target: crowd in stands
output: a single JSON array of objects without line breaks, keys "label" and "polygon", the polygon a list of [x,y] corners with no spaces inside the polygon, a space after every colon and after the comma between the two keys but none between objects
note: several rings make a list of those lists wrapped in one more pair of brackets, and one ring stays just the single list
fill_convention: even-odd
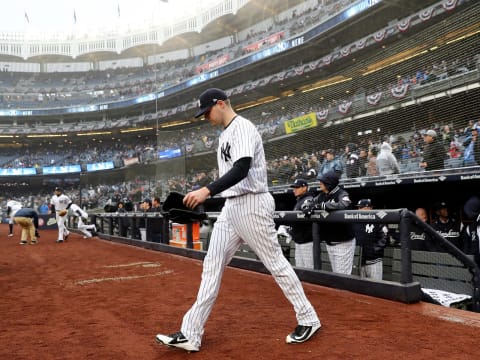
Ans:
[{"label": "crowd in stands", "polygon": [[245,35],[236,39],[230,46],[216,51],[208,51],[203,54],[191,57],[187,59],[169,60],[154,65],[132,68],[116,68],[78,73],[14,73],[5,68],[0,71],[0,106],[6,108],[28,108],[46,106],[69,106],[119,100],[161,90],[184,81],[198,73],[199,64],[208,64],[220,58],[230,61],[236,60],[247,53],[250,45],[261,44],[254,49],[259,50],[264,45],[272,45],[272,35],[282,32],[282,36],[274,37],[275,42],[305,30],[322,19],[327,18],[354,2],[353,0],[346,0],[338,1],[328,0],[317,6],[302,11],[288,10],[289,15],[282,19],[271,18],[267,28],[263,23],[255,25],[245,31]]},{"label": "crowd in stands", "polygon": [[[480,122],[471,120],[462,127],[454,128],[450,125],[433,125],[431,129],[424,129],[402,134],[393,134],[389,136],[371,136],[354,143],[339,144],[337,148],[320,148],[316,151],[297,154],[286,154],[267,158],[268,177],[270,186],[284,186],[290,184],[297,178],[303,178],[312,183],[316,182],[318,177],[329,169],[334,169],[341,174],[342,179],[412,173],[416,174],[425,171],[420,166],[425,148],[425,135],[433,130],[436,134],[436,140],[440,142],[443,148],[441,169],[468,166],[476,166],[480,164],[480,144],[477,139],[480,128]],[[105,178],[105,184],[88,186],[82,190],[81,201],[87,207],[92,208],[103,207],[113,196],[135,202],[145,197],[165,196],[171,191],[185,192],[213,181],[219,176],[216,168],[198,169],[190,169],[187,173],[175,174],[168,168],[168,159],[165,167],[160,165],[154,180],[145,175],[136,175],[134,179],[113,183]],[[62,157],[61,151],[45,154],[45,159],[52,161],[56,155],[58,159],[97,161],[141,154],[148,158],[146,154],[150,153],[153,161],[155,144],[137,144],[133,138],[130,142],[118,143],[102,143],[95,147],[72,146]],[[34,162],[43,156],[37,151],[27,151],[20,159],[26,165]],[[45,186],[45,192],[31,196],[31,205],[40,206],[50,194],[49,188]],[[66,193],[79,202],[78,183],[72,183],[70,187],[64,185]],[[18,198],[25,196],[21,188],[13,187],[3,192],[4,196]],[[477,144],[469,159],[465,159],[465,151],[471,143]],[[388,165],[381,165],[383,154]]]}]

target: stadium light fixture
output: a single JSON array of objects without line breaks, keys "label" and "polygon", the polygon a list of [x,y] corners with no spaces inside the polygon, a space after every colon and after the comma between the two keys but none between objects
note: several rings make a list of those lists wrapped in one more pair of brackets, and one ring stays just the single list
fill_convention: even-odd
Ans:
[{"label": "stadium light fixture", "polygon": [[164,124],[159,127],[164,128],[179,126],[191,123],[191,121],[179,121],[175,122],[171,122],[166,124]]},{"label": "stadium light fixture", "polygon": [[310,92],[316,90],[323,88],[352,80],[352,78],[346,78],[343,76],[336,76],[331,78],[317,82],[313,84],[308,85],[301,88],[301,92],[304,93]]},{"label": "stadium light fixture", "polygon": [[110,131],[105,131],[103,132],[94,132],[82,133],[78,133],[75,135],[80,136],[86,136],[103,135],[109,135],[113,133]]},{"label": "stadium light fixture", "polygon": [[144,131],[153,130],[153,127],[143,127],[145,128],[140,128],[128,129],[120,130],[121,133],[126,133],[137,132]]},{"label": "stadium light fixture", "polygon": [[30,134],[32,135],[27,135],[27,138],[47,138],[62,137],[66,137],[69,135],[65,134]]}]

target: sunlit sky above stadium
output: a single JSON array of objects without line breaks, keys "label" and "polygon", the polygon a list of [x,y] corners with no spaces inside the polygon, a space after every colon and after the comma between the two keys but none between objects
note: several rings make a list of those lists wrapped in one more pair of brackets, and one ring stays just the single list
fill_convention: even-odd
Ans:
[{"label": "sunlit sky above stadium", "polygon": [[196,14],[202,9],[219,2],[219,0],[80,0],[14,0],[5,5],[0,12],[0,31],[30,33],[36,32],[49,33],[62,33],[83,32],[87,30],[100,31],[115,29],[136,28],[153,24],[168,24],[174,19],[182,19]]}]

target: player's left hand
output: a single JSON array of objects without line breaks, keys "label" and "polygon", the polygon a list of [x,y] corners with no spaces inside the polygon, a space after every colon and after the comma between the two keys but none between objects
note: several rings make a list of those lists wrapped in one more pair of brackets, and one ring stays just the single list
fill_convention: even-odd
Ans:
[{"label": "player's left hand", "polygon": [[186,194],[183,200],[183,204],[187,207],[191,209],[193,209],[197,206],[201,204],[210,196],[210,192],[207,187],[203,187],[199,189]]}]

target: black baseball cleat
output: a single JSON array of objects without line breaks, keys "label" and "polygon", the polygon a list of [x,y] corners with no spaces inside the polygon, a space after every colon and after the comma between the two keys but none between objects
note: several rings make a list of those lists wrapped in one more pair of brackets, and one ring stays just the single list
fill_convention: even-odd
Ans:
[{"label": "black baseball cleat", "polygon": [[157,334],[155,339],[158,343],[166,346],[179,348],[189,352],[199,352],[199,347],[191,343],[181,332],[178,332],[170,335]]},{"label": "black baseball cleat", "polygon": [[62,243],[65,241],[63,239],[59,239],[55,241],[58,243]]},{"label": "black baseball cleat", "polygon": [[21,240],[19,244],[24,245],[28,243],[26,240]]},{"label": "black baseball cleat", "polygon": [[308,340],[321,328],[321,324],[316,324],[318,325],[308,326],[298,325],[295,329],[291,334],[287,335],[286,340],[287,343],[302,343]]}]

